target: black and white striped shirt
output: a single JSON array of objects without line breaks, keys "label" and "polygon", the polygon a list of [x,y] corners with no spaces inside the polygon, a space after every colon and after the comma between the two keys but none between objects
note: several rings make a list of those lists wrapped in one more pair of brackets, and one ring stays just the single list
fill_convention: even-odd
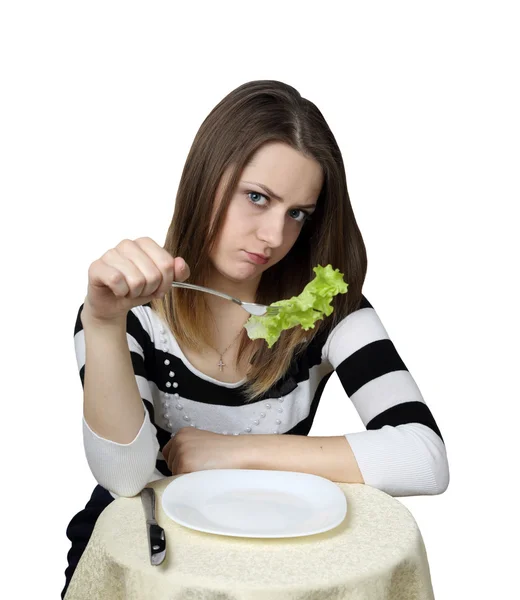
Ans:
[{"label": "black and white striped shirt", "polygon": [[[396,350],[377,314],[364,295],[360,308],[347,316],[328,333],[317,335],[304,353],[292,362],[289,372],[262,397],[246,404],[241,389],[245,380],[235,383],[221,382],[197,370],[185,357],[167,325],[148,304],[130,309],[127,318],[127,339],[136,380],[145,409],[144,423],[135,439],[130,444],[121,444],[97,436],[83,419],[84,445],[89,466],[96,480],[116,497],[137,495],[148,482],[171,475],[161,452],[173,433],[187,426],[228,435],[279,434],[308,435],[326,383],[334,370],[367,430],[345,434],[357,461],[365,483],[394,496],[444,493],[449,481],[449,470],[444,441],[435,421],[414,380]],[[74,332],[75,350],[81,381],[84,386],[85,342],[81,319],[82,304],[79,309]]]}]

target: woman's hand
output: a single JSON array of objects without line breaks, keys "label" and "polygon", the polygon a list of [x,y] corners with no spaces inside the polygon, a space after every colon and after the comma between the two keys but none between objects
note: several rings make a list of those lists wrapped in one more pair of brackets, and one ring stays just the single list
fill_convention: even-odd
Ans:
[{"label": "woman's hand", "polygon": [[109,250],[90,265],[88,273],[88,291],[84,306],[84,315],[96,321],[105,322],[124,319],[131,308],[148,303],[154,298],[160,298],[169,292],[173,281],[184,281],[190,276],[190,270],[183,258],[172,256],[148,236],[132,240],[124,239],[116,247]]},{"label": "woman's hand", "polygon": [[197,429],[193,427],[184,427],[177,432],[163,448],[162,453],[171,472],[175,475],[210,469],[235,469],[246,468],[246,459],[247,455],[244,443],[245,436],[224,435]]}]

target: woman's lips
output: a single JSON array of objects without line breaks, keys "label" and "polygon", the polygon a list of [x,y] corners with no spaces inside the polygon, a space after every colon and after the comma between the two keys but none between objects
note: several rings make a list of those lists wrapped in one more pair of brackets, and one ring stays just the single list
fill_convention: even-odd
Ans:
[{"label": "woman's lips", "polygon": [[257,264],[265,264],[268,262],[269,258],[264,258],[256,254],[255,254],[245,251],[245,252],[249,259]]}]

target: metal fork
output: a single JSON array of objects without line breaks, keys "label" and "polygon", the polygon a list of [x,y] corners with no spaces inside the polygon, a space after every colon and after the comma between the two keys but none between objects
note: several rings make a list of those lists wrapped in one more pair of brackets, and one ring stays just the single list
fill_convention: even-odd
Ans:
[{"label": "metal fork", "polygon": [[273,316],[279,313],[279,307],[268,306],[261,304],[241,301],[241,300],[219,291],[209,288],[192,284],[177,282],[172,282],[172,287],[178,287],[196,290],[216,295],[234,302],[239,305],[252,315],[259,316],[267,315],[268,316]]}]

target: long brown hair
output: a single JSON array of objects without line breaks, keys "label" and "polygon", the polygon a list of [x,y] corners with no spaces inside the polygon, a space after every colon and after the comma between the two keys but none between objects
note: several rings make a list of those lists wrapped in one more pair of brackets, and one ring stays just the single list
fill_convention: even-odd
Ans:
[{"label": "long brown hair", "polygon": [[[323,184],[312,219],[303,226],[295,244],[284,258],[263,273],[257,291],[256,302],[265,304],[299,295],[307,283],[315,277],[313,266],[330,264],[343,274],[349,291],[332,299],[333,313],[307,331],[299,327],[285,330],[270,350],[264,340],[251,340],[243,329],[236,361],[237,368],[243,352],[250,351],[253,356],[244,386],[244,396],[249,402],[265,393],[286,374],[293,359],[301,353],[325,326],[328,332],[342,319],[359,307],[367,268],[366,249],[351,206],[341,152],[331,131],[319,109],[290,85],[274,80],[256,80],[239,86],[219,102],[202,123],[191,146],[181,177],[172,218],[163,247],[173,256],[182,256],[190,267],[190,282],[202,285],[208,280],[211,267],[209,255],[242,172],[258,149],[267,142],[282,142],[321,164],[324,177]],[[151,306],[168,324],[179,343],[197,351],[211,346],[206,295],[179,288],[173,288],[163,299],[152,299]],[[224,173],[229,167],[231,173],[212,223],[211,216],[218,187]]]}]

